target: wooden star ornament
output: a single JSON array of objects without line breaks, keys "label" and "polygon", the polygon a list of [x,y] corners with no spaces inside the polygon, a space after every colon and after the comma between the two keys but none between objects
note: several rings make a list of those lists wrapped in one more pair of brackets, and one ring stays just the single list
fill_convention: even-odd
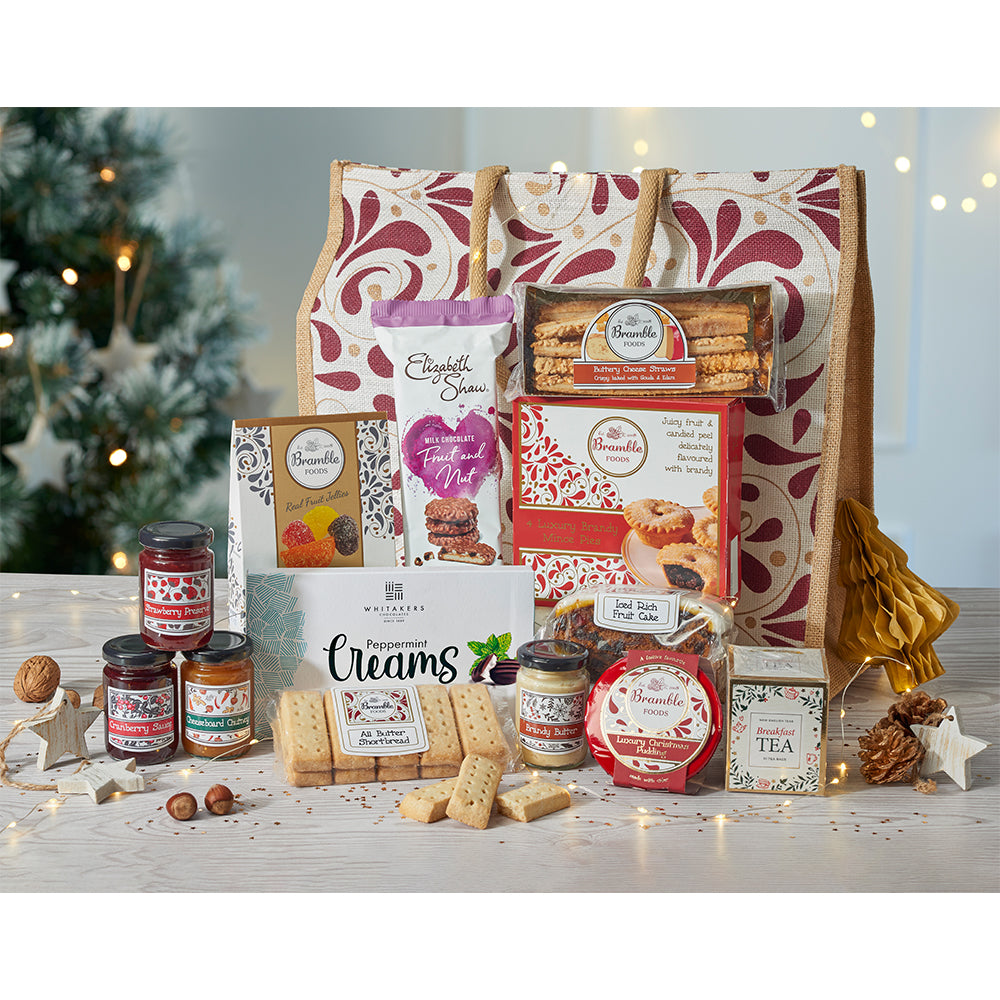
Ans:
[{"label": "wooden star ornament", "polygon": [[62,794],[88,793],[95,803],[100,803],[114,792],[140,792],[144,790],[144,777],[135,773],[135,757],[120,761],[100,762],[88,765],[75,774],[58,780],[57,785],[58,792]]},{"label": "wooden star ornament", "polygon": [[961,730],[958,714],[955,708],[950,706],[943,713],[944,717],[938,726],[932,726],[912,724],[911,728],[926,751],[920,770],[921,776],[928,776],[944,771],[965,791],[971,786],[971,770],[970,759],[992,744],[986,741],[965,735]]},{"label": "wooden star ornament", "polygon": [[49,711],[39,721],[24,727],[39,736],[41,740],[38,757],[38,769],[46,770],[68,754],[81,759],[89,758],[85,737],[86,731],[104,710],[100,707],[82,705],[75,708],[67,698],[64,690],[60,686],[49,703]]}]

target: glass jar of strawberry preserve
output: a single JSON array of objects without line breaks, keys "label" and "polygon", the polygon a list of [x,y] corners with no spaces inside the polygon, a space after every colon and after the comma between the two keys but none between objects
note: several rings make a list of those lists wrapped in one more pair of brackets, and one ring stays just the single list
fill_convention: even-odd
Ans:
[{"label": "glass jar of strawberry preserve", "polygon": [[202,757],[234,756],[248,747],[253,737],[254,711],[254,666],[251,658],[252,641],[241,632],[215,631],[209,642],[199,649],[186,651],[180,666],[182,709],[181,739],[183,748],[187,753]]},{"label": "glass jar of strawberry preserve", "polygon": [[140,633],[147,644],[156,648],[175,651],[199,648],[207,644],[213,633],[214,595],[214,556],[210,547],[214,534],[208,525],[191,521],[161,521],[145,525],[139,532],[139,540],[143,548],[139,556],[139,580],[141,595]]},{"label": "glass jar of strawberry preserve", "polygon": [[103,675],[106,750],[115,759],[134,758],[139,765],[160,763],[172,757],[180,742],[177,718],[177,672],[173,662],[174,652],[150,648],[140,635],[124,635],[109,640],[102,646],[105,663]]}]

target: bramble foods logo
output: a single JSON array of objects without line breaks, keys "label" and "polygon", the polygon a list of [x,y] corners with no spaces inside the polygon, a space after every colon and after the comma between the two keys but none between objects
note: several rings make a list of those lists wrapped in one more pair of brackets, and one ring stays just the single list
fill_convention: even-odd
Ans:
[{"label": "bramble foods logo", "polygon": [[324,489],[333,484],[344,469],[344,450],[338,438],[328,431],[320,428],[308,428],[295,435],[286,450],[286,468],[297,484],[309,489]]},{"label": "bramble foods logo", "polygon": [[637,471],[645,462],[648,450],[648,443],[641,429],[632,421],[617,416],[600,420],[591,430],[588,439],[588,451],[591,459],[600,471],[612,476],[627,476]]}]

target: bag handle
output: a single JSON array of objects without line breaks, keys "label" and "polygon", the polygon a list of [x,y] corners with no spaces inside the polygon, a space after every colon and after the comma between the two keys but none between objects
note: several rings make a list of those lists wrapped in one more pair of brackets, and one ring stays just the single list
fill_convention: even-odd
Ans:
[{"label": "bag handle", "polygon": [[675,168],[661,168],[657,169],[643,169],[640,175],[640,188],[629,257],[627,263],[625,277],[623,283],[625,287],[641,288],[647,266],[660,205],[667,176],[679,173]]},{"label": "bag handle", "polygon": [[[660,205],[667,176],[679,173],[675,168],[643,169],[640,175],[640,188],[629,257],[623,284],[628,287],[641,287],[648,261]],[[479,169],[475,177],[470,220],[470,242],[469,285],[470,298],[484,297],[490,294],[487,278],[487,233],[493,198],[500,178],[509,172],[509,168],[501,164]]]},{"label": "bag handle", "polygon": [[475,178],[470,219],[470,239],[469,288],[470,298],[486,297],[490,294],[487,279],[487,233],[493,198],[500,178],[509,172],[507,166],[495,165],[478,170]]}]

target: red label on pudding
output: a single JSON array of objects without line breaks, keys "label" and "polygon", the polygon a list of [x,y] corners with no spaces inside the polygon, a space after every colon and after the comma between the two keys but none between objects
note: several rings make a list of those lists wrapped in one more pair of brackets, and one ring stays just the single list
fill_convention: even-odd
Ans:
[{"label": "red label on pudding", "polygon": [[595,758],[614,779],[615,784],[645,788],[684,791],[688,777],[707,764],[721,736],[720,704],[712,684],[698,669],[698,657],[686,654],[646,652],[633,653],[605,672],[592,691],[587,708],[587,735]]}]

